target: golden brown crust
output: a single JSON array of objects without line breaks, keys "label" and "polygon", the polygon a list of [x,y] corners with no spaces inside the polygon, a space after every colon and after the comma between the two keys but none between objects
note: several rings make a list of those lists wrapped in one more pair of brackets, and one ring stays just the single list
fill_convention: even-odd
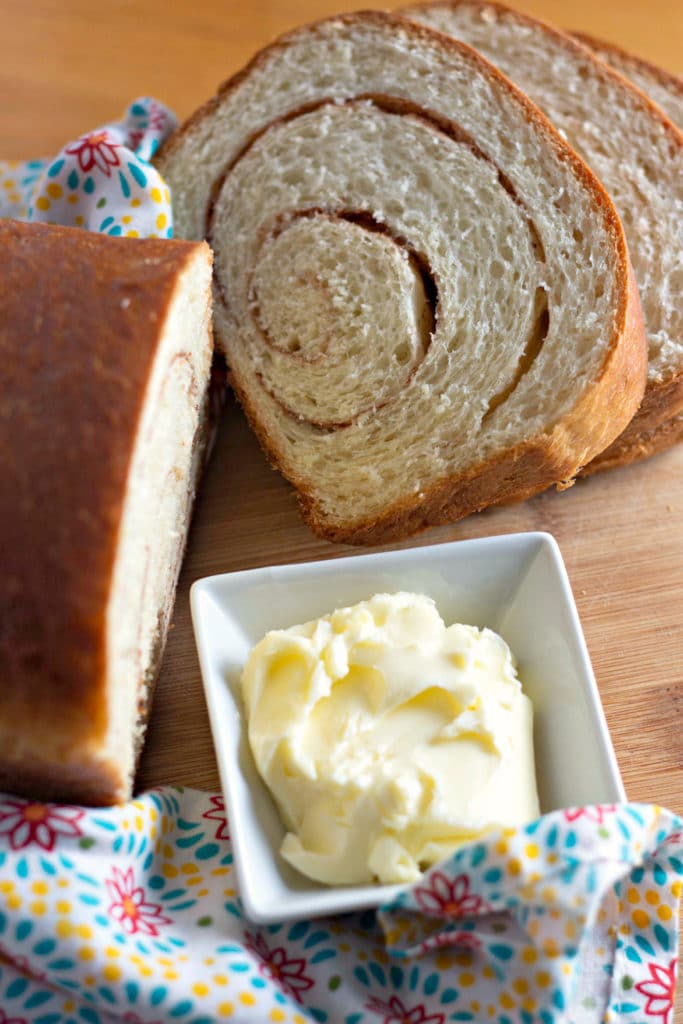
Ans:
[{"label": "golden brown crust", "polygon": [[117,783],[106,783],[97,764],[97,746],[105,732],[106,613],[128,470],[151,366],[177,277],[197,249],[194,243],[111,238],[75,229],[4,221],[0,223],[0,358],[3,368],[3,401],[0,405],[0,534],[3,550],[0,580],[0,784],[17,790],[25,778],[30,788],[36,776],[27,763],[34,757],[62,765],[47,784],[48,794],[82,773],[84,799],[96,792],[105,802]]},{"label": "golden brown crust", "polygon": [[582,477],[591,475],[595,472],[621,467],[664,451],[683,440],[683,415],[678,415],[661,423],[652,430],[643,432],[625,442],[623,434],[611,445],[585,468],[580,475]]},{"label": "golden brown crust", "polygon": [[119,768],[116,764],[94,758],[87,753],[70,763],[43,759],[33,751],[19,763],[3,755],[0,749],[0,792],[8,792],[37,801],[50,801],[74,803],[89,806],[108,806],[122,801],[126,797]]}]

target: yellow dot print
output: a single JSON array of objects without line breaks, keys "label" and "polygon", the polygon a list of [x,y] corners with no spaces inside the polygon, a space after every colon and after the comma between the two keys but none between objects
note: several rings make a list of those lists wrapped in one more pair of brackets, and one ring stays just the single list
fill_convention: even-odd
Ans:
[{"label": "yellow dot print", "polygon": [[162,197],[160,189],[157,187],[155,187],[150,190],[150,194],[152,199],[155,203],[162,203]]},{"label": "yellow dot print", "polygon": [[46,211],[50,209],[51,204],[49,199],[45,196],[41,196],[37,199],[36,204],[37,208],[42,211]]},{"label": "yellow dot print", "polygon": [[167,222],[167,218],[165,213],[160,213],[156,219],[156,225],[159,230],[163,230],[166,226]]},{"label": "yellow dot print", "polygon": [[645,928],[649,926],[650,920],[649,915],[643,909],[635,909],[632,914],[632,919],[635,925],[640,928]]},{"label": "yellow dot print", "polygon": [[50,182],[47,186],[46,190],[50,198],[54,199],[58,199],[62,197],[63,193],[63,189],[59,184],[55,182]]}]

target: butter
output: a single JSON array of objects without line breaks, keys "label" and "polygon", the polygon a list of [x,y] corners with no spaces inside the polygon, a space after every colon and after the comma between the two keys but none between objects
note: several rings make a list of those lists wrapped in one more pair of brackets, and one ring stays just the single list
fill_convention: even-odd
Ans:
[{"label": "butter", "polygon": [[451,854],[455,848],[496,828],[526,823],[539,814],[533,759],[531,702],[522,691],[507,644],[491,630],[456,624],[446,627],[431,599],[420,594],[383,594],[291,629],[270,632],[250,653],[242,678],[250,745],[260,774],[274,798],[287,832],[280,854],[301,873],[327,884],[414,882],[427,866]]}]

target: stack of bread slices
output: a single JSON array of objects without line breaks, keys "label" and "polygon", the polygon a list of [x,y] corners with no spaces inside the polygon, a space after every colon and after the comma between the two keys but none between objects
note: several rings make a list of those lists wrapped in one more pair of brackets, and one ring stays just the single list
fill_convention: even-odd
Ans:
[{"label": "stack of bread slices", "polygon": [[678,298],[683,276],[683,133],[645,91],[681,118],[683,93],[677,80],[594,40],[580,40],[494,3],[455,0],[400,11],[339,16],[293,31],[262,51],[164,145],[156,162],[172,188],[176,228],[185,239],[207,238],[214,250],[214,328],[217,343],[227,357],[235,390],[267,454],[297,489],[305,518],[316,531],[333,540],[382,543],[504,500],[522,498],[597,469],[624,463],[672,443],[683,430],[683,313]]}]

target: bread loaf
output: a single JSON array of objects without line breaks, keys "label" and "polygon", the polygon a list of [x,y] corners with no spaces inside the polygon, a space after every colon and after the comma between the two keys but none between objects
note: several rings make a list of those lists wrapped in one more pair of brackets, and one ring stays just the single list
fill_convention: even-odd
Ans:
[{"label": "bread loaf", "polygon": [[74,229],[0,221],[0,358],[3,368],[3,396],[0,405],[0,680],[0,789],[39,798],[101,805],[123,800],[131,794],[133,774],[166,635],[202,451],[212,350],[210,323],[211,254],[207,244],[111,238]]},{"label": "bread loaf", "polygon": [[299,490],[305,518],[316,531],[333,540],[379,542],[406,535],[430,524],[449,521],[499,500],[524,497],[571,477],[623,429],[641,400],[645,371],[643,325],[621,225],[604,189],[533,104],[473,50],[402,19],[377,13],[338,17],[291,33],[263,51],[165,144],[156,161],[173,190],[175,226],[185,238],[208,237],[215,252],[215,327],[218,344],[225,350],[235,388],[267,453]]},{"label": "bread loaf", "polygon": [[[477,48],[532,98],[590,166],[613,198],[625,229],[648,330],[649,350],[648,386],[640,409],[618,442],[619,449],[637,451],[640,435],[649,432],[683,408],[683,307],[679,299],[683,282],[683,133],[644,94],[570,36],[528,16],[487,0],[441,1],[409,8],[400,12]],[[613,464],[613,452],[604,463]],[[600,457],[591,470],[601,466]]]}]

